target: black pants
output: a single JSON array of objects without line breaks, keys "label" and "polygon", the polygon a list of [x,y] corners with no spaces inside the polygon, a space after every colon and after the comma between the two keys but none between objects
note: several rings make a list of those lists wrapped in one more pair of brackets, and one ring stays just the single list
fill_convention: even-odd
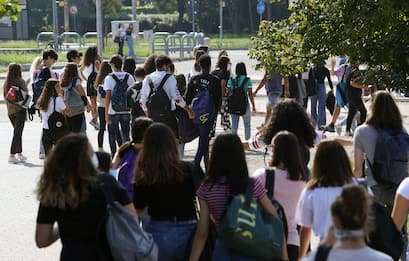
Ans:
[{"label": "black pants", "polygon": [[101,148],[103,147],[104,133],[106,129],[105,109],[104,107],[98,107],[99,124],[98,139],[98,147]]},{"label": "black pants", "polygon": [[367,111],[363,102],[360,92],[354,93],[356,92],[352,93],[347,93],[348,103],[349,101],[348,110],[347,122],[346,131],[350,133],[352,122],[353,120],[357,111],[361,112],[360,113],[360,121],[358,125],[362,124],[366,121]]},{"label": "black pants", "polygon": [[81,127],[85,118],[84,113],[82,113],[71,117],[67,117],[68,126],[70,131],[71,132],[80,133],[81,131]]},{"label": "black pants", "polygon": [[290,261],[298,261],[299,247],[295,245],[292,245],[288,244],[287,247],[288,256]]},{"label": "black pants", "polygon": [[42,140],[41,138],[43,144],[44,150],[45,155],[47,155],[50,151],[52,147],[56,142],[50,135],[49,129],[45,129],[43,128],[42,136]]},{"label": "black pants", "polygon": [[22,153],[22,133],[24,128],[26,116],[26,112],[25,110],[23,111],[19,111],[14,114],[8,116],[13,127],[13,137],[10,150],[10,154]]}]

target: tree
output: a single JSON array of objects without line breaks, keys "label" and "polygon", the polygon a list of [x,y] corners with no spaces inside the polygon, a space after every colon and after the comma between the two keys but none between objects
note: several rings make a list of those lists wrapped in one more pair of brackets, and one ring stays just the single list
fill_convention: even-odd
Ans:
[{"label": "tree", "polygon": [[258,67],[271,72],[276,71],[288,75],[305,71],[311,63],[318,65],[323,64],[328,57],[341,54],[348,54],[351,62],[357,64],[365,64],[367,68],[362,75],[360,80],[368,85],[372,83],[381,84],[398,89],[405,89],[409,83],[408,73],[409,69],[409,40],[407,36],[409,32],[409,2],[397,0],[303,0],[292,5],[290,18],[277,22],[264,22],[260,25],[257,37],[254,38],[255,48],[250,52],[250,56],[257,59],[259,63]]},{"label": "tree", "polygon": [[13,22],[18,21],[18,17],[21,10],[21,8],[18,4],[18,0],[0,0],[0,18],[5,16],[9,16]]}]

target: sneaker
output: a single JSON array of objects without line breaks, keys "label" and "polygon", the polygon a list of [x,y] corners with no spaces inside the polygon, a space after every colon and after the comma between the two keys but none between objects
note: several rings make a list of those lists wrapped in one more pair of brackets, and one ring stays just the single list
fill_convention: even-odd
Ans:
[{"label": "sneaker", "polygon": [[348,130],[345,134],[346,137],[351,137],[354,135],[349,131]]},{"label": "sneaker", "polygon": [[40,153],[39,155],[39,159],[45,159],[45,154],[44,153]]},{"label": "sneaker", "polygon": [[10,156],[8,159],[8,163],[13,164],[17,164],[21,162],[14,156]]},{"label": "sneaker", "polygon": [[96,129],[94,130],[99,130],[99,124],[97,120],[97,119],[94,118],[88,123]]},{"label": "sneaker", "polygon": [[15,157],[21,162],[25,162],[27,159],[27,157],[22,154],[17,154]]},{"label": "sneaker", "polygon": [[325,126],[323,126],[322,130],[330,132],[335,132],[335,127],[333,123],[331,123]]}]

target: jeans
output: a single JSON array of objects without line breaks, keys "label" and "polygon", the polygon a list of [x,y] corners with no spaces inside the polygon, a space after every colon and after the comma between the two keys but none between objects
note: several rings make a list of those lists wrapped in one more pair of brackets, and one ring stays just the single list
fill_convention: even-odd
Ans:
[{"label": "jeans", "polygon": [[123,38],[120,38],[118,44],[118,52],[117,54],[121,56],[123,56],[123,52],[124,40]]},{"label": "jeans", "polygon": [[219,240],[216,240],[213,256],[212,261],[251,261],[255,260],[255,259],[241,255],[231,250],[224,248]]},{"label": "jeans", "polygon": [[[325,109],[326,105],[326,95],[325,84],[321,84],[320,82],[317,86],[317,94],[313,96],[311,96],[311,115],[312,119],[316,122],[317,126],[318,127],[326,125],[326,113]],[[317,113],[317,101],[318,103],[318,116]]]},{"label": "jeans", "polygon": [[274,107],[278,102],[281,96],[281,93],[267,93],[268,100],[267,105],[268,106]]},{"label": "jeans", "polygon": [[159,251],[159,256],[158,261],[181,261],[185,260],[185,256],[188,251],[186,251],[190,239],[196,228],[197,222],[196,220],[180,221],[163,221],[151,220],[146,227],[146,231],[152,234],[154,240],[158,247]]},{"label": "jeans", "polygon": [[211,121],[209,118],[209,122],[205,124],[200,125],[199,128],[199,143],[195,157],[194,161],[196,166],[200,167],[200,164],[203,157],[206,171],[208,169],[207,168],[209,160],[209,139],[210,141],[209,135],[213,125],[215,119]]},{"label": "jeans", "polygon": [[[119,114],[109,115],[109,116],[111,120],[111,124],[108,125],[109,141],[111,151],[111,155],[114,156],[116,151],[116,142],[118,139],[118,146],[122,145],[123,142],[131,140],[130,139],[130,119],[131,121],[130,113],[122,113],[124,114]],[[120,124],[120,129],[119,134],[117,131],[119,127]]]},{"label": "jeans", "polygon": [[358,125],[360,125],[364,123],[366,119],[367,111],[363,102],[361,95],[357,93],[353,93],[349,94],[347,93],[348,100],[349,104],[348,109],[347,123],[346,130],[348,132],[350,132],[352,123],[353,120],[357,111],[361,112],[360,113],[360,121]]},{"label": "jeans", "polygon": [[127,35],[126,40],[128,46],[129,52],[128,56],[134,57],[135,56],[134,49],[134,40],[132,36],[128,36]]},{"label": "jeans", "polygon": [[10,154],[22,153],[22,133],[24,128],[26,116],[26,112],[25,110],[23,111],[19,111],[14,114],[8,116],[13,127],[13,137],[10,150]]},{"label": "jeans", "polygon": [[246,112],[244,115],[241,115],[231,114],[232,124],[232,133],[237,134],[238,129],[239,119],[241,117],[243,118],[245,134],[245,139],[248,140],[250,139],[251,135],[251,114],[250,105],[248,102]]},{"label": "jeans", "polygon": [[67,117],[67,121],[70,132],[80,133],[82,125],[85,120],[85,118],[84,113],[82,113],[71,117]]}]

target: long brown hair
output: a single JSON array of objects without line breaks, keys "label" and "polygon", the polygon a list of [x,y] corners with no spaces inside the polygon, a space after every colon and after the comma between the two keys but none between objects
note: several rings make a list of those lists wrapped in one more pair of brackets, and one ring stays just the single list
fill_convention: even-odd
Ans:
[{"label": "long brown hair", "polygon": [[371,105],[371,113],[369,117],[366,122],[368,124],[379,130],[391,129],[395,129],[399,130],[403,128],[402,121],[402,117],[399,109],[397,105],[392,97],[388,92],[384,91],[376,91],[373,101]]},{"label": "long brown hair", "polygon": [[84,55],[83,63],[85,66],[89,66],[93,64],[98,57],[98,50],[96,46],[91,46],[87,48]]},{"label": "long brown hair", "polygon": [[313,189],[319,187],[335,187],[342,186],[346,184],[351,182],[353,175],[349,159],[345,150],[341,144],[336,141],[327,140],[320,143],[317,149],[314,160],[312,175],[310,180],[307,184],[307,189]]},{"label": "long brown hair", "polygon": [[103,84],[105,77],[112,72],[112,69],[108,61],[103,61],[100,66],[99,72],[98,73],[94,84],[94,88],[97,89],[100,84]]},{"label": "long brown hair", "polygon": [[24,83],[24,79],[23,81],[22,76],[21,68],[20,64],[14,63],[10,63],[8,67],[8,72],[4,83],[3,86],[5,92],[9,90],[13,85],[20,87],[22,87],[21,84]]},{"label": "long brown hair", "polygon": [[181,168],[175,135],[169,127],[161,123],[153,123],[145,132],[142,148],[138,155],[135,179],[135,183],[139,185],[149,186],[155,184],[173,184],[181,183],[184,178],[184,173]]},{"label": "long brown hair", "polygon": [[64,87],[70,87],[74,80],[78,78],[79,77],[78,72],[78,65],[75,63],[70,63],[72,62],[65,64],[64,72],[61,81],[61,86]]},{"label": "long brown hair", "polygon": [[37,103],[37,108],[43,111],[47,111],[48,109],[49,102],[50,98],[59,96],[55,89],[55,86],[59,83],[58,80],[50,78],[51,79],[48,79],[38,100]]},{"label": "long brown hair", "polygon": [[71,208],[76,208],[82,202],[88,199],[90,186],[96,182],[97,171],[92,162],[90,155],[90,146],[87,137],[81,134],[75,134],[71,133],[63,137],[58,141],[45,161],[44,168],[36,189],[37,198],[43,206],[56,207],[60,209]]}]

